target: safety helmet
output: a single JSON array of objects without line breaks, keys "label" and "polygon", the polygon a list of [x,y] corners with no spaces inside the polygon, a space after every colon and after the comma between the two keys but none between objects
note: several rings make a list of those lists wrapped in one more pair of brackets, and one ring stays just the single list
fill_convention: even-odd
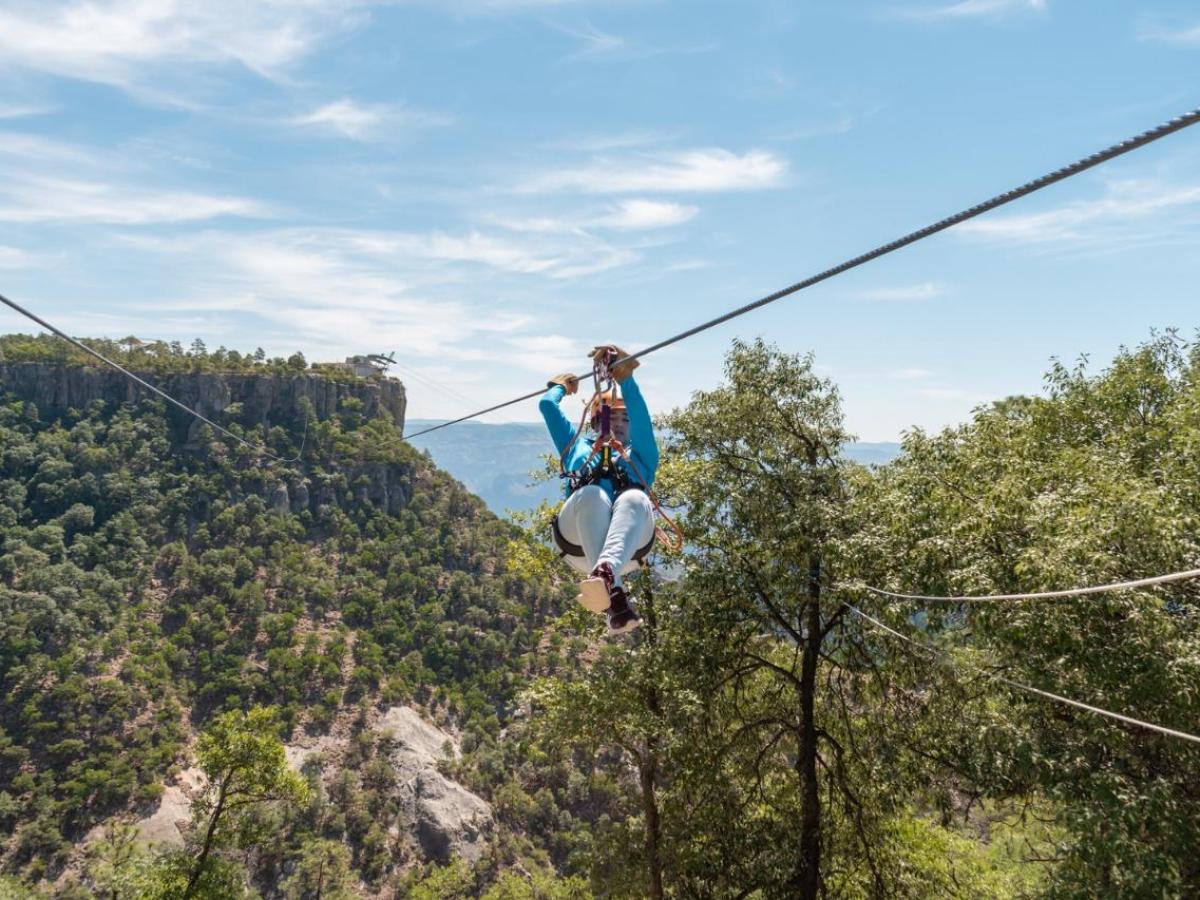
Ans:
[{"label": "safety helmet", "polygon": [[613,390],[606,390],[593,397],[588,406],[588,421],[595,427],[600,414],[601,406],[606,402],[614,412],[626,413],[626,405],[624,399]]}]

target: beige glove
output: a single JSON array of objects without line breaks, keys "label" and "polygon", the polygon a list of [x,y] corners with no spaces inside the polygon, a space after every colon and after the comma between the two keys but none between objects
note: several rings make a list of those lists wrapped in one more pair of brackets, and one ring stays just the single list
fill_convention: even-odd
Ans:
[{"label": "beige glove", "polygon": [[547,383],[547,388],[557,385],[563,386],[567,395],[572,395],[576,393],[578,389],[579,380],[578,376],[568,373],[553,376]]},{"label": "beige glove", "polygon": [[[612,368],[611,373],[617,382],[623,381],[631,375],[634,369],[641,365],[639,360],[633,359]],[[617,359],[622,359],[628,355],[625,351],[615,345],[597,345],[589,355],[594,360],[608,352],[614,353]]]}]

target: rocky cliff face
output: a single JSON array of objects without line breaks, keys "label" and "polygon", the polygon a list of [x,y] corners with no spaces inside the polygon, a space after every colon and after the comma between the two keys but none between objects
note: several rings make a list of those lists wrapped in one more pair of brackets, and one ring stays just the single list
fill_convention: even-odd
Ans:
[{"label": "rocky cliff face", "polygon": [[[290,427],[305,422],[301,401],[308,399],[318,420],[335,416],[347,399],[361,403],[360,413],[368,419],[385,414],[403,429],[406,404],[404,385],[395,379],[336,381],[319,374],[298,373],[294,375],[261,374],[184,373],[165,376],[139,372],[135,373],[196,411],[224,425],[231,418],[246,426],[254,425]],[[71,408],[82,409],[95,400],[107,402],[137,402],[150,394],[114,370],[103,367],[67,365],[48,363],[0,363],[0,388],[36,405],[41,413],[60,414]],[[172,406],[167,410],[171,423],[191,440],[201,423]],[[241,405],[232,416],[221,417],[234,404]]]},{"label": "rocky cliff face", "polygon": [[[402,430],[405,422],[406,395],[402,382],[392,378],[338,381],[318,373],[272,374],[183,373],[165,376],[139,372],[135,373],[209,419],[223,425],[283,427],[299,438],[306,426],[305,401],[309,402],[317,420],[328,419],[351,408],[365,419],[388,417]],[[411,472],[404,466],[381,462],[349,462],[316,475],[294,473],[285,480],[265,482],[264,497],[278,513],[310,511],[319,519],[353,504],[371,505],[397,515],[412,498]],[[104,367],[53,363],[0,361],[0,391],[34,404],[43,420],[62,415],[71,409],[82,410],[95,401],[111,403],[138,402],[154,396],[114,370]],[[177,441],[185,447],[196,439],[203,423],[169,404],[166,411]],[[208,517],[207,504],[200,502],[192,512],[197,523]]]},{"label": "rocky cliff face", "polygon": [[[405,829],[426,858],[445,863],[457,856],[475,863],[485,850],[496,824],[491,804],[439,771],[440,762],[458,758],[461,752],[456,738],[425,719],[416,709],[408,706],[393,706],[380,711],[374,729],[384,736],[387,755],[398,780],[393,790],[403,812],[398,820],[388,826],[394,835]],[[341,769],[337,762],[347,753],[348,741],[344,736],[326,735],[300,738],[300,742],[284,746],[288,762],[299,772],[308,760],[316,760],[323,778],[331,781]],[[163,824],[179,814],[173,802],[180,789],[168,788],[158,811],[138,824],[142,833],[162,834],[162,840],[175,840],[177,832]]]}]

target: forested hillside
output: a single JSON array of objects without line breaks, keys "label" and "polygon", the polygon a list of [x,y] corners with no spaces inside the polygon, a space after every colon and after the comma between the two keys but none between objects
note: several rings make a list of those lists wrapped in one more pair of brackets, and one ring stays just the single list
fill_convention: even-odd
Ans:
[{"label": "forested hillside", "polygon": [[[269,707],[280,738],[292,742],[341,730],[353,735],[353,752],[328,789],[310,790],[302,816],[290,812],[238,867],[265,891],[324,839],[349,849],[344,865],[369,892],[392,890],[391,880],[429,855],[396,825],[388,770],[372,727],[381,708],[412,703],[446,724],[468,749],[496,738],[525,676],[538,622],[552,605],[552,594],[506,571],[504,559],[515,531],[398,439],[404,421],[379,400],[380,386],[304,372],[304,361],[272,361],[164,347],[161,354],[104,348],[187,396],[190,386],[215,386],[220,423],[298,463],[281,465],[219,440],[155,398],[94,398],[82,405],[48,405],[109,374],[74,359],[56,342],[11,337],[0,341],[5,394],[0,410],[3,546],[0,627],[0,815],[4,870],[87,897],[97,885],[81,846],[99,840],[93,828],[147,816],[191,759],[195,739],[222,711]],[[242,396],[226,376],[250,379]]]},{"label": "forested hillside", "polygon": [[267,897],[561,898],[566,897],[1188,897],[1200,894],[1200,746],[1019,691],[1014,681],[1186,732],[1200,724],[1200,598],[1195,581],[1047,603],[940,604],[885,600],[864,586],[935,595],[1030,591],[1094,584],[1194,568],[1200,558],[1200,352],[1170,334],[1121,355],[1104,371],[1054,366],[1043,397],[1008,398],[942,435],[909,434],[898,460],[876,469],[848,460],[838,394],[805,357],[787,356],[760,342],[732,346],[723,384],[663,418],[662,497],[680,513],[689,542],[671,583],[640,575],[631,588],[647,621],[631,638],[604,640],[602,622],[574,606],[572,580],[544,542],[546,509],[530,517],[528,532],[504,522],[402,441],[403,390],[310,368],[305,361],[127,341],[96,346],[203,407],[217,422],[294,463],[273,462],[141,394],[93,395],[98,370],[50,339],[0,338],[0,835],[1,895],[122,898]]}]

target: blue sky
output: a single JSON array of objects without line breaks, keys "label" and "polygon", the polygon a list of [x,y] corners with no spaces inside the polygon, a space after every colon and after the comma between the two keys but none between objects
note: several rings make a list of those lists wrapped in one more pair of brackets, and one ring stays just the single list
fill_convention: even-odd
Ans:
[{"label": "blue sky", "polygon": [[[611,340],[633,350],[1200,104],[1200,10],[1186,2],[1106,3],[1060,0],[888,0],[832,3],[527,0],[188,2],[181,0],[0,0],[0,290],[78,334],[164,338],[336,360],[351,352],[397,350],[415,416],[445,417],[531,390],[553,372],[577,368],[591,344]],[[1159,327],[1196,328],[1200,222],[1200,127],[649,358],[639,374],[654,408],[663,410],[716,381],[730,338],[764,335],[789,350],[808,351],[843,390],[849,425],[864,440],[890,440],[912,425],[934,428],[964,419],[976,403],[1038,388],[1050,358],[1089,354],[1097,364]],[[495,418],[533,420],[533,405]],[[0,329],[29,330],[6,310]]]}]

